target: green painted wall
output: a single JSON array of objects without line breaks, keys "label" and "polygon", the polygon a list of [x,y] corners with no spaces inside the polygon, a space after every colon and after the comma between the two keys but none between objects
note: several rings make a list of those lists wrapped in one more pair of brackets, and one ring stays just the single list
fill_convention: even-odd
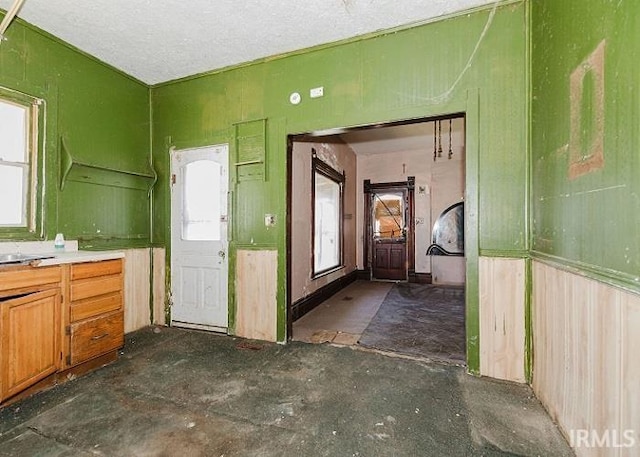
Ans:
[{"label": "green painted wall", "polygon": [[[472,152],[468,178],[468,216],[473,225],[470,258],[469,356],[471,369],[477,368],[477,249],[489,252],[521,253],[527,249],[527,111],[528,99],[527,8],[523,2],[512,2],[499,7],[483,39],[478,42],[491,15],[488,9],[417,27],[308,51],[157,86],[152,89],[153,132],[153,158],[160,178],[154,201],[154,242],[167,243],[169,231],[168,159],[170,147],[183,148],[230,141],[232,162],[237,154],[234,142],[234,123],[267,118],[267,172],[265,181],[237,182],[236,176],[232,176],[234,192],[234,237],[231,243],[232,265],[235,249],[242,247],[274,247],[280,251],[279,282],[279,336],[284,337],[286,217],[286,135],[320,129],[426,116],[470,109],[475,111],[468,127],[467,153]],[[279,223],[276,229],[266,230],[263,224],[263,213],[276,213]],[[309,88],[324,85],[325,97],[311,101],[307,96]],[[303,102],[295,107],[287,101],[294,90],[303,94]],[[473,58],[465,70],[471,54]]]},{"label": "green painted wall", "polygon": [[[640,29],[640,2],[633,0],[540,0],[532,2],[532,170],[532,225],[533,249],[537,255],[550,256],[563,263],[632,289],[639,290],[640,258],[640,135],[640,41],[637,34]],[[604,108],[598,111],[598,65],[588,65],[588,57],[604,40],[603,90]],[[577,158],[587,165],[589,172],[574,177],[568,173],[573,151],[578,151]],[[603,164],[594,164],[591,143],[601,135],[603,142]],[[585,73],[581,90],[571,91],[570,77]],[[572,119],[577,128],[571,136]]]},{"label": "green painted wall", "polygon": [[[49,35],[19,21],[14,21],[6,34],[8,39],[0,45],[0,85],[46,99],[46,143],[44,157],[46,180],[44,218],[45,237],[52,239],[56,232],[63,232],[68,239],[81,239],[84,247],[126,247],[150,244],[150,207],[147,191],[103,184],[118,182],[118,173],[106,177],[100,184],[68,181],[63,190],[59,190],[59,172],[60,138],[64,137],[69,152],[78,160],[105,167],[128,171],[149,171],[150,143],[149,87],[72,48]],[[9,238],[11,234],[3,233],[0,237]]]}]

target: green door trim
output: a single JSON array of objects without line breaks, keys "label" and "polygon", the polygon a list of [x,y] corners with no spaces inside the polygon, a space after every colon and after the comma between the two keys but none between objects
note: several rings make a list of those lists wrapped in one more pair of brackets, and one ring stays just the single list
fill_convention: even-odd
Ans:
[{"label": "green door trim", "polygon": [[[291,135],[298,135],[312,131],[336,128],[345,128],[405,121],[426,118],[434,118],[459,114],[465,114],[465,148],[466,152],[465,171],[465,217],[466,299],[466,338],[467,370],[473,374],[479,374],[480,369],[479,330],[479,289],[478,268],[479,246],[479,221],[478,217],[479,203],[478,195],[480,146],[479,135],[479,89],[471,89],[449,99],[441,101],[436,99],[427,100],[426,103],[396,110],[377,113],[368,112],[360,124],[349,126],[320,126],[298,125],[292,118],[286,129],[286,133],[282,139],[282,146],[286,147],[286,140]],[[279,266],[280,272],[279,277],[286,281],[287,294],[282,295],[284,302],[278,303],[279,309],[288,311],[290,307],[288,291],[289,286],[287,276],[288,255],[286,247],[289,241],[286,229],[283,234],[285,241]],[[287,314],[278,312],[278,340],[284,342],[287,338]],[[289,162],[288,151],[285,156]],[[286,195],[291,192],[287,188]]]}]

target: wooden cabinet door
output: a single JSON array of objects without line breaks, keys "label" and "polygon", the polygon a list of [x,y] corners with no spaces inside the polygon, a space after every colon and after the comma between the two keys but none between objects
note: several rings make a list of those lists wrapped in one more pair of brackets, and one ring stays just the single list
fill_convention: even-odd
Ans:
[{"label": "wooden cabinet door", "polygon": [[0,302],[0,401],[21,391],[47,376],[57,371],[60,363],[61,355],[59,350],[60,308],[60,289],[53,289],[48,291],[33,293]]}]

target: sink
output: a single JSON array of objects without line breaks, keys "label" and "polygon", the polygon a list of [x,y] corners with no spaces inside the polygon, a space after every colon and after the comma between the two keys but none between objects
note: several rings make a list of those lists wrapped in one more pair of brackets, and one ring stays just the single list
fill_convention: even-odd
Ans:
[{"label": "sink", "polygon": [[0,254],[0,264],[27,263],[35,260],[39,260],[52,258],[56,257],[53,255],[41,254],[43,255],[33,254],[9,253],[11,254]]}]

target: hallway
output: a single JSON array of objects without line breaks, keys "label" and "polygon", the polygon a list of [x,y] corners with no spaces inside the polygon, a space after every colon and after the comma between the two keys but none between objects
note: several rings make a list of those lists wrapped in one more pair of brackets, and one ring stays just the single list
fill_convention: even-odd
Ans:
[{"label": "hallway", "polygon": [[394,283],[389,282],[373,282],[358,280],[338,292],[293,323],[293,340],[310,343],[319,343],[330,342],[347,345],[355,345],[377,312]]},{"label": "hallway", "polygon": [[358,280],[334,295],[298,320],[293,325],[293,340],[316,344],[328,342],[345,345],[358,345],[375,349],[460,365],[465,365],[465,327],[464,288],[457,286],[442,286],[423,284],[366,281]]}]

